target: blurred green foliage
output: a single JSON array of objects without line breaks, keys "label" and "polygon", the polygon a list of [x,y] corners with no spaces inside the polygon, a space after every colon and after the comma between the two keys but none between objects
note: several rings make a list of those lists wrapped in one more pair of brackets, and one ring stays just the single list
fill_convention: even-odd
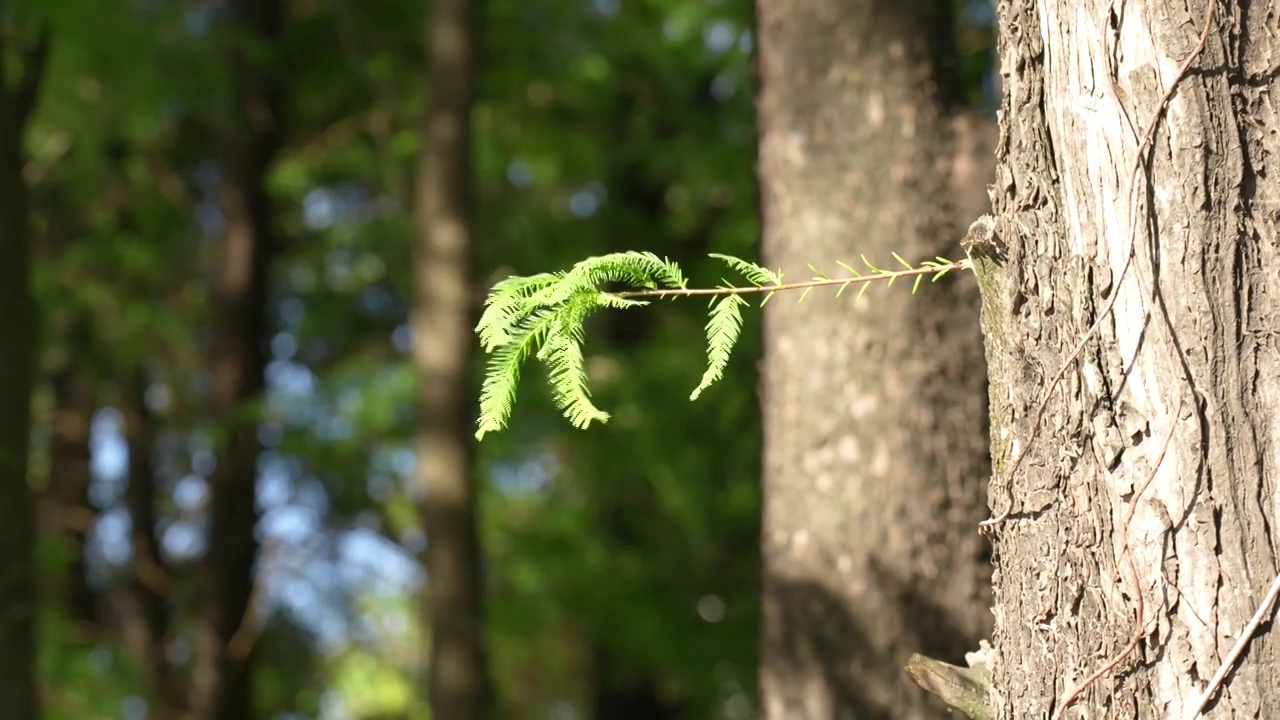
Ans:
[{"label": "blurred green foliage", "polygon": [[[262,717],[428,717],[417,692],[425,642],[413,598],[422,579],[413,558],[431,538],[417,520],[410,448],[414,375],[407,358],[412,188],[427,88],[422,49],[425,3],[295,0],[282,46],[248,50],[277,56],[284,102],[279,124],[285,148],[269,174],[287,247],[273,274],[271,364],[260,410],[263,622],[257,641],[256,687]],[[104,607],[98,627],[77,627],[51,590],[42,613],[42,665],[50,718],[134,717],[150,695],[124,646],[111,598],[126,582],[129,551],[119,408],[142,393],[156,422],[159,534],[175,573],[168,597],[177,621],[167,654],[181,668],[190,654],[190,585],[201,542],[207,450],[221,430],[200,415],[207,379],[211,261],[222,236],[214,192],[231,91],[218,52],[243,39],[226,32],[222,4],[24,0],[5,20],[27,28],[48,21],[54,43],[38,111],[26,140],[31,159],[23,174],[33,190],[44,372],[70,365],[93,386],[96,407],[90,580]],[[596,399],[615,416],[609,425],[578,433],[562,421],[534,372],[509,429],[481,447],[483,534],[489,600],[487,632],[502,718],[587,717],[612,694],[646,686],[680,717],[740,719],[753,715],[759,574],[759,410],[752,359],[760,352],[759,324],[749,319],[724,380],[691,405],[688,390],[704,368],[704,309],[696,303],[658,303],[645,310],[601,315],[590,322],[587,365]],[[743,0],[490,0],[484,4],[481,72],[474,122],[479,270],[475,300],[500,277],[564,268],[585,256],[634,249],[671,257],[700,285],[717,282],[725,270],[706,253],[756,256],[751,5]],[[46,486],[52,394],[46,382],[38,397],[33,486]],[[969,25],[963,63],[979,97],[990,43],[979,21]],[[66,553],[50,532],[39,557],[50,588],[67,569]]]},{"label": "blurred green foliage", "polygon": [[[275,54],[281,71],[283,152],[269,176],[287,246],[274,274],[272,362],[263,412],[260,500],[266,544],[260,572],[269,611],[257,642],[257,690],[264,717],[427,717],[416,692],[425,642],[412,599],[421,580],[412,559],[431,535],[418,526],[409,449],[414,375],[406,357],[413,175],[427,88],[423,66],[424,4],[296,1],[282,47],[249,50]],[[750,361],[743,362],[696,407],[687,403],[688,383],[701,372],[702,308],[658,305],[636,319],[594,321],[588,363],[597,393],[617,414],[615,424],[586,434],[568,432],[541,387],[531,387],[510,432],[482,448],[484,545],[490,603],[488,629],[502,717],[553,717],[569,706],[582,718],[615,687],[645,684],[688,717],[743,717],[753,691],[758,575],[757,405]],[[230,42],[220,4],[54,1],[28,4],[51,25],[53,47],[46,84],[27,143],[31,158],[25,174],[35,193],[44,368],[72,364],[93,383],[96,406],[92,582],[106,604],[127,579],[120,427],[111,410],[143,390],[158,426],[159,531],[176,572],[170,602],[179,619],[170,655],[185,662],[192,562],[200,553],[203,456],[220,431],[201,415],[211,298],[209,280],[221,224],[213,196],[230,90],[218,54]],[[500,276],[568,265],[583,256],[636,247],[678,259],[692,272],[718,277],[707,251],[753,256],[756,233],[747,2],[493,0],[485,5],[482,67],[474,123],[479,269],[477,297]],[[44,672],[51,718],[128,717],[148,696],[109,611],[99,626],[76,632],[51,592],[43,614]],[[50,536],[42,567],[52,585],[67,567]],[[758,353],[758,332],[748,328],[742,356]],[[73,338],[72,327],[88,318],[88,340]]]}]

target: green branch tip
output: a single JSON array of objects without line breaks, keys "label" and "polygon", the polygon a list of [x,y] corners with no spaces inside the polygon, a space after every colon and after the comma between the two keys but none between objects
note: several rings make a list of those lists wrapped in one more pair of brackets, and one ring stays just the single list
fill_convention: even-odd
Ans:
[{"label": "green branch tip", "polygon": [[782,270],[773,270],[737,257],[715,253],[709,254],[745,279],[749,285],[737,286],[726,280],[715,288],[690,288],[681,268],[670,260],[648,252],[630,251],[586,258],[566,271],[507,277],[491,287],[475,330],[487,358],[475,438],[482,440],[486,434],[505,429],[513,411],[523,366],[531,357],[544,365],[554,403],[573,426],[584,430],[611,417],[592,402],[583,349],[586,319],[601,309],[624,310],[648,305],[652,299],[708,296],[707,367],[689,400],[697,400],[705,390],[722,378],[743,327],[742,311],[748,304],[746,295],[762,295],[761,308],[779,291],[801,290],[801,302],[816,288],[836,285],[839,298],[850,285],[859,284],[859,299],[874,281],[891,285],[900,278],[911,277],[913,295],[928,275],[933,283],[954,269],[973,268],[967,259],[956,262],[940,257],[913,266],[896,252],[891,255],[905,269],[894,271],[882,269],[860,256],[870,274],[865,274],[843,262],[836,263],[850,275],[834,279],[811,264],[813,280],[784,284]]}]

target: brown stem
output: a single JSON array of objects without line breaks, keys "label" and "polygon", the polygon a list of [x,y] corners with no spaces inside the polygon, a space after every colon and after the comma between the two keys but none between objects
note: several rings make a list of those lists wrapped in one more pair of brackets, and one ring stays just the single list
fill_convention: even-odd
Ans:
[{"label": "brown stem", "polygon": [[615,297],[628,298],[655,298],[685,296],[714,296],[759,294],[840,285],[849,285],[876,282],[891,282],[900,278],[933,275],[954,270],[967,269],[972,266],[968,259],[950,263],[926,266],[900,271],[883,271],[874,275],[858,276],[846,278],[828,278],[792,283],[738,287],[702,288],[681,288],[627,291],[612,293]]}]

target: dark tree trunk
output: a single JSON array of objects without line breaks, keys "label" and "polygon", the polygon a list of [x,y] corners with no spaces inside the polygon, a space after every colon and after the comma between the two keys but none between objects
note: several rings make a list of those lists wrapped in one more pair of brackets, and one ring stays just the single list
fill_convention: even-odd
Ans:
[{"label": "dark tree trunk", "polygon": [[[258,518],[256,499],[257,428],[246,406],[262,395],[266,357],[269,273],[278,245],[273,226],[273,207],[265,185],[267,171],[280,146],[276,84],[273,68],[238,43],[228,53],[228,69],[236,89],[237,104],[231,124],[224,131],[219,199],[226,230],[214,295],[215,315],[210,362],[211,382],[210,412],[223,436],[210,482],[211,496],[208,546],[202,568],[203,595],[192,691],[193,709],[199,720],[242,720],[251,716],[250,666],[254,641],[246,623],[255,585],[255,563],[258,547],[254,533]],[[279,0],[239,0],[231,4],[235,27],[273,53],[284,23],[283,6]]]},{"label": "dark tree trunk", "polygon": [[171,576],[162,554],[157,533],[155,448],[156,422],[145,402],[147,383],[144,372],[136,372],[133,382],[127,384],[122,404],[129,455],[126,503],[131,519],[132,573],[122,600],[128,604],[121,614],[126,645],[151,687],[153,698],[149,712],[160,720],[182,717],[187,707],[186,684],[178,677],[168,662],[166,648],[171,619]]},{"label": "dark tree trunk", "polygon": [[47,496],[53,532],[67,560],[61,584],[62,600],[70,621],[92,627],[98,620],[96,592],[89,586],[86,561],[87,540],[97,517],[89,499],[89,491],[92,478],[91,467],[90,432],[96,405],[89,382],[83,373],[82,358],[89,352],[82,323],[76,323],[65,342],[66,360],[51,378],[53,400],[52,429]]},{"label": "dark tree trunk", "polygon": [[[665,697],[661,690],[661,676],[656,673],[623,669],[624,664],[603,634],[611,631],[610,627],[595,623],[594,632],[599,633],[592,649],[591,698],[593,720],[678,720],[687,716],[688,712],[675,698]],[[608,479],[613,488],[609,494],[599,498],[594,503],[599,525],[600,541],[610,554],[616,556],[635,556],[644,553],[645,538],[644,525],[661,512],[644,476],[618,472],[614,467],[614,474]],[[610,321],[607,334],[615,344],[625,347],[628,328],[621,328]],[[626,583],[627,579],[624,572],[616,577],[604,573],[598,580],[603,584]],[[608,473],[597,463],[597,475]]]},{"label": "dark tree trunk", "polygon": [[687,715],[684,710],[663,695],[655,677],[629,677],[620,672],[611,658],[611,651],[602,645],[597,647],[594,654],[592,696],[592,712],[590,716],[594,720],[683,720]]},{"label": "dark tree trunk", "polygon": [[[1259,607],[1280,565],[1276,470],[1280,457],[1280,217],[1276,213],[1280,115],[1275,104],[1277,39],[1273,4],[1140,0],[1120,4],[1005,0],[998,5],[1004,90],[998,178],[992,192],[998,238],[1007,246],[1007,261],[983,283],[985,329],[991,370],[994,474],[990,490],[993,508],[1009,518],[991,528],[996,539],[994,704],[1000,718],[1197,718],[1196,702]],[[1216,693],[1211,718],[1280,718],[1280,651],[1268,609],[1260,632]]]},{"label": "dark tree trunk", "polygon": [[[957,662],[990,628],[988,555],[975,526],[986,515],[982,492],[987,476],[985,381],[975,282],[960,276],[925,285],[914,298],[903,288],[872,287],[863,299],[815,291],[800,305],[794,297],[775,297],[766,309],[763,413],[765,425],[763,550],[765,566],[761,682],[763,717],[775,720],[944,717],[940,705],[905,680],[903,668],[913,651]],[[983,187],[991,165],[975,154],[974,122],[960,102],[948,0],[760,0],[757,5],[759,32],[759,165],[766,265],[806,277],[808,263],[835,275],[840,260],[858,266],[860,253],[882,266],[893,265],[893,251],[912,262],[961,254],[958,242],[967,223],[982,210],[969,187]]]},{"label": "dark tree trunk", "polygon": [[416,199],[415,298],[413,311],[414,357],[418,372],[419,429],[416,440],[419,483],[424,493],[423,519],[429,540],[425,556],[427,579],[424,593],[425,617],[430,633],[428,693],[433,717],[452,720],[477,720],[486,716],[490,701],[482,627],[482,573],[477,531],[477,490],[473,463],[472,404],[473,309],[470,120],[473,95],[477,8],[473,0],[435,0],[427,32],[430,106],[425,119],[424,142]]},{"label": "dark tree trunk", "polygon": [[0,524],[0,679],[0,709],[16,720],[35,720],[40,714],[36,656],[36,626],[38,607],[35,556],[35,505],[28,481],[31,403],[36,339],[36,319],[30,283],[29,223],[30,215],[28,192],[21,174],[25,159],[23,144],[28,119],[38,97],[49,36],[44,32],[33,42],[22,41],[20,31],[7,25],[0,29],[0,316],[3,320],[3,339],[0,343],[0,504],[4,517]]}]

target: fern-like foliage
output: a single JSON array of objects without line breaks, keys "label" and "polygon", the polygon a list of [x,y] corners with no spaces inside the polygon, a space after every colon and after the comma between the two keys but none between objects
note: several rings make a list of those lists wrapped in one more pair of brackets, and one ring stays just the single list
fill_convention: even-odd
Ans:
[{"label": "fern-like foliage", "polygon": [[505,428],[514,405],[522,367],[531,355],[545,364],[555,403],[574,425],[585,429],[592,422],[606,422],[609,416],[591,403],[582,348],[585,320],[600,308],[622,309],[648,304],[644,301],[601,290],[601,286],[618,283],[642,290],[683,289],[687,283],[678,265],[649,252],[630,252],[587,258],[568,271],[508,278],[496,284],[490,292],[476,330],[484,351],[490,355],[480,397],[480,412],[476,437]]},{"label": "fern-like foliage", "polygon": [[767,284],[778,286],[782,285],[782,271],[773,271],[737,257],[714,253],[709,256],[721,260],[740,273],[755,285],[760,286]]},{"label": "fern-like foliage", "polygon": [[695,400],[715,382],[721,379],[730,359],[731,352],[741,334],[742,324],[741,309],[748,304],[740,295],[726,295],[713,299],[706,328],[708,347],[708,366],[699,384],[690,395],[690,401]]},{"label": "fern-like foliage", "polygon": [[[718,288],[726,293],[713,299],[710,306],[708,322],[706,328],[708,366],[699,384],[690,395],[690,401],[698,399],[704,390],[723,377],[723,372],[727,367],[732,351],[740,337],[742,326],[742,308],[748,304],[740,294],[731,294],[736,288],[727,282]],[[712,253],[711,257],[721,260],[742,275],[757,288],[776,288],[782,286],[782,272],[768,269],[734,256]],[[761,304],[768,301],[773,293],[767,293]]]},{"label": "fern-like foliage", "polygon": [[[849,277],[832,279],[811,266],[816,276],[811,281],[783,284],[783,274],[733,256],[712,254],[752,284],[742,288],[727,282],[715,288],[690,289],[678,265],[648,252],[627,252],[587,258],[566,271],[507,278],[492,287],[476,330],[483,350],[489,355],[480,401],[477,437],[505,428],[513,408],[524,363],[532,356],[546,366],[554,402],[574,426],[585,429],[595,422],[607,422],[609,415],[592,404],[583,351],[586,320],[599,309],[627,309],[645,305],[653,298],[700,295],[711,296],[707,326],[707,369],[689,398],[694,401],[723,375],[742,330],[742,309],[748,305],[745,294],[763,295],[762,305],[778,291],[803,289],[801,300],[816,287],[839,286],[837,296],[851,285],[860,284],[859,297],[872,282],[883,281],[891,286],[896,279],[914,277],[913,294],[927,275],[935,282],[953,269],[971,267],[968,260],[954,262],[941,257],[914,267],[895,253],[892,257],[906,269],[894,271],[881,269],[862,257],[869,275],[841,262]],[[606,291],[603,287],[619,285],[629,289]]]}]

